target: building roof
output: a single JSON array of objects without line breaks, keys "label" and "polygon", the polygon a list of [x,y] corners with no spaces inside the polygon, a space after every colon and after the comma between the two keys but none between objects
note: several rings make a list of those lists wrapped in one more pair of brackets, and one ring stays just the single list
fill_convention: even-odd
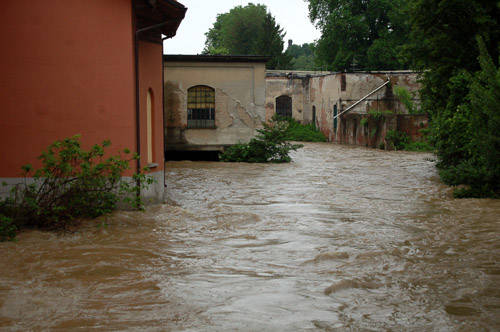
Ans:
[{"label": "building roof", "polygon": [[244,55],[164,55],[164,61],[169,62],[261,62],[265,63],[272,58],[268,56]]},{"label": "building roof", "polygon": [[135,0],[133,1],[136,20],[136,32],[139,32],[139,38],[144,39],[148,39],[156,41],[161,41],[161,36],[162,34],[169,38],[175,36],[177,30],[186,13],[187,8],[180,3],[174,0]]}]

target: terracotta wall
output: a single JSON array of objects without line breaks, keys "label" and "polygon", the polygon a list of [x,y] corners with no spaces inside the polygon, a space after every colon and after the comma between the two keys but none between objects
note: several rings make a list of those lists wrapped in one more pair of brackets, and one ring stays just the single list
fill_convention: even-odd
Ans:
[{"label": "terracotta wall", "polygon": [[[37,164],[37,157],[44,148],[55,140],[81,133],[85,146],[108,139],[112,140],[112,150],[116,152],[126,147],[135,150],[135,115],[133,41],[131,0],[108,0],[104,1],[86,0],[17,0],[2,2],[0,38],[2,45],[0,56],[0,157],[0,177],[18,177],[20,166],[26,163]],[[156,95],[161,95],[159,87]]]},{"label": "terracotta wall", "polygon": [[147,142],[147,115],[146,111],[147,107],[147,95],[149,89],[152,93],[152,111],[153,150],[153,163],[158,164],[158,166],[150,170],[154,172],[164,169],[163,128],[163,102],[162,79],[162,54],[163,52],[162,45],[149,42],[141,41],[139,44],[139,72],[140,102],[141,116],[140,120],[141,126],[141,167],[147,166],[147,153],[148,149]]}]

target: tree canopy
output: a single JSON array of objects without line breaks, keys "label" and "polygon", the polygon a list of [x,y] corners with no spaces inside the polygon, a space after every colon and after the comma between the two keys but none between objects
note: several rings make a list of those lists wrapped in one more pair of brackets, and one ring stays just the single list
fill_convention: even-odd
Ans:
[{"label": "tree canopy", "polygon": [[207,38],[205,43],[204,54],[208,54],[215,55],[220,54],[229,55],[266,55],[271,56],[271,59],[266,66],[271,69],[284,69],[288,67],[290,58],[283,53],[283,49],[284,43],[283,39],[284,35],[283,29],[277,24],[275,19],[267,10],[265,5],[249,3],[247,6],[236,6],[227,13],[219,14],[212,28],[205,34]]},{"label": "tree canopy", "polygon": [[422,71],[422,84],[421,95],[423,108],[431,117],[432,133],[439,160],[438,164],[442,178],[446,183],[454,185],[465,184],[467,189],[456,192],[462,196],[500,196],[500,108],[500,72],[498,68],[500,33],[500,26],[498,20],[500,8],[495,1],[487,0],[413,0],[411,8],[411,30],[405,52],[413,67]]},{"label": "tree canopy", "polygon": [[291,58],[290,65],[289,69],[298,70],[317,70],[318,68],[315,63],[315,55],[314,51],[315,47],[313,43],[305,43],[301,45],[292,44],[287,48],[286,53]]},{"label": "tree canopy", "polygon": [[407,1],[403,0],[309,0],[309,17],[323,33],[317,43],[317,61],[320,66],[326,66],[331,70],[338,70],[363,69],[367,70],[396,69],[407,68],[407,62],[400,54],[399,46],[403,44],[408,36],[409,24],[407,17]]}]

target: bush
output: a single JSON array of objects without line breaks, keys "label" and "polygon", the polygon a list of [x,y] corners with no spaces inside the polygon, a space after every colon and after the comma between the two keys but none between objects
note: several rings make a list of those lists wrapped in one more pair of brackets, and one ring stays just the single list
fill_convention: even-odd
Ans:
[{"label": "bush", "polygon": [[386,134],[385,140],[387,144],[387,147],[390,148],[397,150],[403,150],[410,141],[409,137],[406,133],[395,130],[388,130]]},{"label": "bush", "polygon": [[15,238],[17,229],[16,225],[13,223],[12,219],[0,213],[0,242],[9,240],[13,240]]},{"label": "bush", "polygon": [[[139,157],[133,155],[127,159],[120,156],[105,157],[105,148],[112,144],[108,141],[104,141],[101,145],[95,145],[88,151],[81,149],[79,135],[69,138],[54,142],[39,157],[42,163],[42,167],[35,171],[30,164],[22,167],[25,178],[34,178],[32,183],[25,182],[12,188],[10,196],[0,202],[0,213],[14,222],[17,227],[59,228],[64,226],[70,221],[80,218],[93,218],[110,212],[116,208],[118,203],[137,208],[142,208],[142,202],[137,194],[140,189],[137,184],[144,188],[148,186],[153,182],[152,178],[141,173],[134,176],[132,181],[121,180],[125,170],[129,169],[129,162]],[[2,219],[2,227],[9,227],[9,222]],[[124,154],[130,154],[129,150],[125,149]]]},{"label": "bush", "polygon": [[264,128],[257,130],[258,134],[255,138],[251,139],[249,143],[242,143],[231,146],[224,151],[220,156],[220,161],[233,162],[242,162],[259,163],[272,162],[276,163],[291,162],[289,152],[303,146],[301,145],[287,143],[287,129],[289,125],[288,121],[273,119],[269,124],[263,123]]},{"label": "bush", "polygon": [[408,114],[414,114],[418,113],[418,109],[413,101],[413,96],[405,87],[401,86],[395,86],[394,89],[394,93],[402,104],[404,105],[408,112]]},{"label": "bush", "polygon": [[320,142],[324,142],[328,140],[323,133],[315,128],[313,124],[304,125],[292,118],[281,118],[275,117],[273,121],[284,121],[288,122],[288,126],[286,130],[285,137],[286,140],[291,141]]},{"label": "bush", "polygon": [[416,151],[429,152],[434,151],[434,149],[429,143],[425,141],[419,142],[414,142],[412,141],[404,145],[404,150],[409,151]]},{"label": "bush", "polygon": [[[433,129],[439,160],[438,164],[442,180],[447,184],[461,187],[455,191],[455,197],[500,197],[500,70],[487,51],[484,41],[478,37],[478,44],[480,52],[479,61],[481,70],[473,74],[464,72],[450,79],[450,86],[456,88],[462,97],[459,105],[455,107],[458,102],[450,102],[451,106],[435,116]],[[450,99],[454,96],[459,94],[454,92]]]}]

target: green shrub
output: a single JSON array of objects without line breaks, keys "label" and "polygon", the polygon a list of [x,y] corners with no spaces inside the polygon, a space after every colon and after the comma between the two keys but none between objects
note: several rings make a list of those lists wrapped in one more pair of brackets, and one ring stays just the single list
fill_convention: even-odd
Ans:
[{"label": "green shrub", "polygon": [[394,89],[394,93],[406,108],[409,114],[414,114],[418,113],[418,109],[413,101],[413,96],[405,87],[401,86],[395,86]]},{"label": "green shrub", "polygon": [[388,130],[386,134],[385,140],[389,148],[392,148],[396,150],[403,150],[410,140],[407,134],[403,132],[395,130]]},{"label": "green shrub", "polygon": [[324,134],[315,127],[314,124],[309,124],[305,125],[300,123],[292,118],[288,118],[280,119],[275,116],[274,121],[284,121],[288,122],[288,127],[286,128],[285,139],[289,141],[294,141],[317,142],[323,142],[328,141]]},{"label": "green shrub", "polygon": [[377,121],[382,119],[386,116],[388,116],[394,114],[393,112],[389,110],[384,110],[380,111],[378,110],[372,109],[367,111],[368,116],[373,119]]},{"label": "green shrub", "polygon": [[291,162],[289,151],[296,150],[303,145],[291,144],[287,141],[287,129],[290,122],[274,119],[269,124],[263,123],[264,128],[257,130],[259,134],[248,143],[242,143],[231,146],[224,151],[220,156],[220,161],[233,162],[242,162],[259,163],[272,162],[276,163]]},{"label": "green shrub", "polygon": [[460,186],[455,192],[455,197],[500,197],[500,69],[489,54],[482,38],[478,37],[478,46],[480,51],[479,62],[481,70],[473,74],[463,70],[450,79],[449,87],[450,91],[449,102],[445,109],[434,115],[432,128],[437,150],[439,173],[444,183],[455,186]]},{"label": "green shrub", "polygon": [[13,222],[12,218],[10,218],[0,213],[0,242],[5,241],[12,240],[15,238],[17,229],[16,225]]},{"label": "green shrub", "polygon": [[[19,227],[59,228],[64,226],[70,221],[80,218],[93,218],[110,212],[116,208],[118,203],[135,208],[142,208],[142,202],[136,193],[142,188],[149,186],[153,182],[153,178],[141,173],[133,176],[133,181],[122,180],[122,175],[129,167],[129,161],[138,159],[137,155],[125,158],[120,155],[116,156],[105,157],[105,149],[112,143],[105,141],[99,145],[94,145],[88,152],[82,149],[80,144],[79,135],[52,143],[40,156],[42,167],[36,171],[29,164],[22,167],[25,178],[33,178],[32,183],[25,182],[12,188],[10,196],[0,202],[0,213],[9,218]],[[130,154],[129,150],[125,149],[124,154]]]},{"label": "green shrub", "polygon": [[425,151],[430,152],[434,150],[434,149],[428,142],[424,141],[420,142],[415,142],[411,141],[404,145],[404,150],[409,151]]}]

